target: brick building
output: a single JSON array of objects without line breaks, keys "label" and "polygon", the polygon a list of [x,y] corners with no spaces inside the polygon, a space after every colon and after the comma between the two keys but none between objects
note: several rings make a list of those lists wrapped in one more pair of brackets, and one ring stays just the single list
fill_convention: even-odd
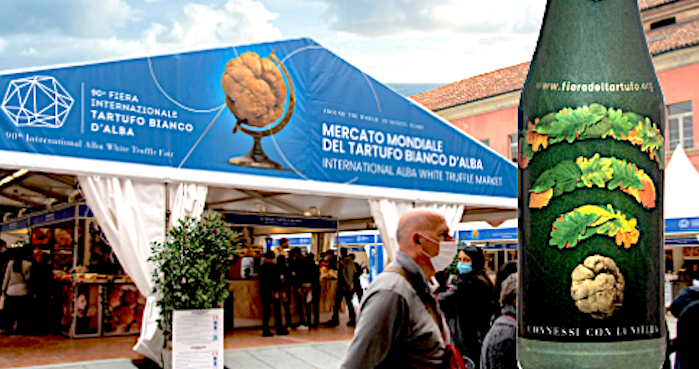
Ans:
[{"label": "brick building", "polygon": [[[668,122],[665,133],[666,139],[667,161],[677,144],[681,143],[694,167],[699,170],[699,131],[693,128],[693,111],[699,108],[699,0],[638,0],[649,46],[668,111]],[[460,81],[412,96],[414,100],[455,124],[469,134],[485,143],[504,156],[516,161],[517,155],[517,107],[529,67],[527,62]]]}]

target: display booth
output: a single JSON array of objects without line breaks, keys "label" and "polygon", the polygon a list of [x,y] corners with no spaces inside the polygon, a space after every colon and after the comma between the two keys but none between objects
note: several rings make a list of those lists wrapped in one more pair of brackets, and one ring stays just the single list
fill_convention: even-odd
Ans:
[{"label": "display booth", "polygon": [[[0,168],[76,175],[80,190],[125,271],[146,299],[141,335],[135,350],[160,363],[163,338],[156,326],[158,315],[152,282],[153,266],[148,260],[152,242],[164,240],[167,228],[185,216],[199,217],[203,211],[302,216],[336,219],[340,230],[378,228],[386,257],[391,260],[396,250],[395,230],[399,216],[410,208],[426,208],[441,212],[452,227],[465,217],[483,217],[495,223],[517,215],[517,173],[514,164],[443,119],[383,85],[308,38],[112,62],[5,73],[0,76],[0,89],[4,89],[0,127],[5,136],[0,141]],[[321,251],[329,247],[330,238],[317,240]]]},{"label": "display booth", "polygon": [[[309,252],[313,247],[315,238],[316,250],[320,234],[326,234],[330,235],[337,232],[339,223],[336,219],[317,217],[308,217],[246,213],[225,212],[223,217],[229,225],[243,237],[243,245],[250,245],[237,251],[238,259],[232,266],[229,273],[229,288],[232,293],[232,311],[225,317],[233,320],[232,324],[233,328],[259,327],[262,323],[262,303],[260,297],[260,283],[256,276],[258,267],[261,265],[264,253],[274,247],[279,246],[278,240],[267,245],[266,239],[275,240],[268,235],[283,232],[300,232],[310,237],[290,237],[290,247],[299,247]],[[323,318],[327,319],[332,312],[335,292],[337,288],[335,280],[324,279],[320,281],[319,310]],[[295,294],[291,294],[289,304],[293,321],[297,320],[300,314],[296,310]],[[265,239],[265,243],[256,243],[254,239],[261,236]]]},{"label": "display booth", "polygon": [[[342,231],[331,237],[332,242],[330,249],[337,250],[337,245],[339,242],[340,247],[348,249],[348,253],[355,253],[357,263],[365,263],[369,271],[370,281],[374,280],[378,274],[382,272],[387,261],[385,255],[382,241],[379,232],[374,230],[366,230],[362,231]],[[269,245],[272,248],[279,246],[280,239],[286,238],[290,248],[298,247],[302,249],[311,249],[312,239],[309,234],[285,234],[273,236]]]},{"label": "display booth", "polygon": [[[139,334],[142,318],[145,300],[129,277],[125,275],[118,261],[112,254],[109,245],[105,242],[89,208],[84,204],[74,204],[31,214],[24,218],[0,224],[0,234],[16,234],[23,229],[26,234],[25,242],[42,251],[43,257],[51,259],[45,264],[51,267],[54,280],[44,280],[50,293],[57,296],[59,304],[46,306],[44,310],[47,317],[58,317],[61,332],[68,337],[75,338]],[[46,321],[52,327],[55,322]],[[53,309],[57,309],[61,312],[56,314]]]}]

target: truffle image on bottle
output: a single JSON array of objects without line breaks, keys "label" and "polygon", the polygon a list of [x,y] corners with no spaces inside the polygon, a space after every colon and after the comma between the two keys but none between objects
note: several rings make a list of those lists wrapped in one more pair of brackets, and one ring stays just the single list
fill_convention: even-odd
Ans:
[{"label": "truffle image on bottle", "polygon": [[571,275],[572,279],[571,295],[580,311],[590,314],[593,318],[602,319],[612,316],[615,311],[620,307],[623,301],[623,295],[625,284],[624,278],[613,259],[598,254],[588,257],[574,269]]},{"label": "truffle image on bottle", "polygon": [[[226,96],[226,105],[237,121],[233,130],[234,134],[239,130],[253,137],[254,141],[252,149],[244,156],[232,158],[228,161],[232,164],[271,169],[283,169],[282,165],[269,159],[262,149],[260,138],[278,133],[283,129],[292,117],[295,106],[295,94],[292,81],[285,67],[272,51],[269,58],[262,58],[255,52],[246,52],[236,58],[230,60],[226,65],[222,78],[221,84]],[[263,130],[256,130],[276,123],[274,126]],[[287,103],[287,96],[289,97],[285,115],[285,107]],[[254,129],[249,129],[242,126],[247,126]]]}]

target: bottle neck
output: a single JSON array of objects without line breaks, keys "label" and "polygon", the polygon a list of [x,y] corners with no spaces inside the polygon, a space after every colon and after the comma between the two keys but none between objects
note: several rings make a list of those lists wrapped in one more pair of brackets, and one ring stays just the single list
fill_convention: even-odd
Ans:
[{"label": "bottle neck", "polygon": [[594,45],[603,46],[614,44],[623,44],[640,39],[645,41],[643,26],[640,15],[637,0],[548,0],[541,33],[539,44],[544,40],[558,44],[566,41],[568,49],[583,45],[594,49]]},{"label": "bottle neck", "polygon": [[[568,92],[536,90],[535,85],[549,82],[559,84],[595,84],[631,83],[647,84],[654,86],[641,92],[643,100],[659,102],[661,98],[653,64],[651,59],[636,0],[548,0],[545,16],[525,89],[527,96],[540,96],[544,101],[533,101],[531,97],[522,101],[524,110],[537,116],[568,106],[578,106],[594,102],[626,109],[639,109],[636,94],[621,94],[614,92],[604,92],[592,94],[576,94]],[[637,111],[661,120],[659,113],[654,111]],[[656,105],[647,103],[646,106]]]}]

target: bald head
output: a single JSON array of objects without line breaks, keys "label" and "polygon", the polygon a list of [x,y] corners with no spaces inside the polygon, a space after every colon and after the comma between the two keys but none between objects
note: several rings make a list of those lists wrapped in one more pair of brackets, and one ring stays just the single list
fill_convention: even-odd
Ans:
[{"label": "bald head", "polygon": [[399,220],[397,231],[397,239],[400,249],[404,251],[411,246],[414,240],[412,238],[414,234],[437,228],[440,224],[445,223],[445,218],[439,213],[429,210],[420,210],[412,210],[403,214]]}]

